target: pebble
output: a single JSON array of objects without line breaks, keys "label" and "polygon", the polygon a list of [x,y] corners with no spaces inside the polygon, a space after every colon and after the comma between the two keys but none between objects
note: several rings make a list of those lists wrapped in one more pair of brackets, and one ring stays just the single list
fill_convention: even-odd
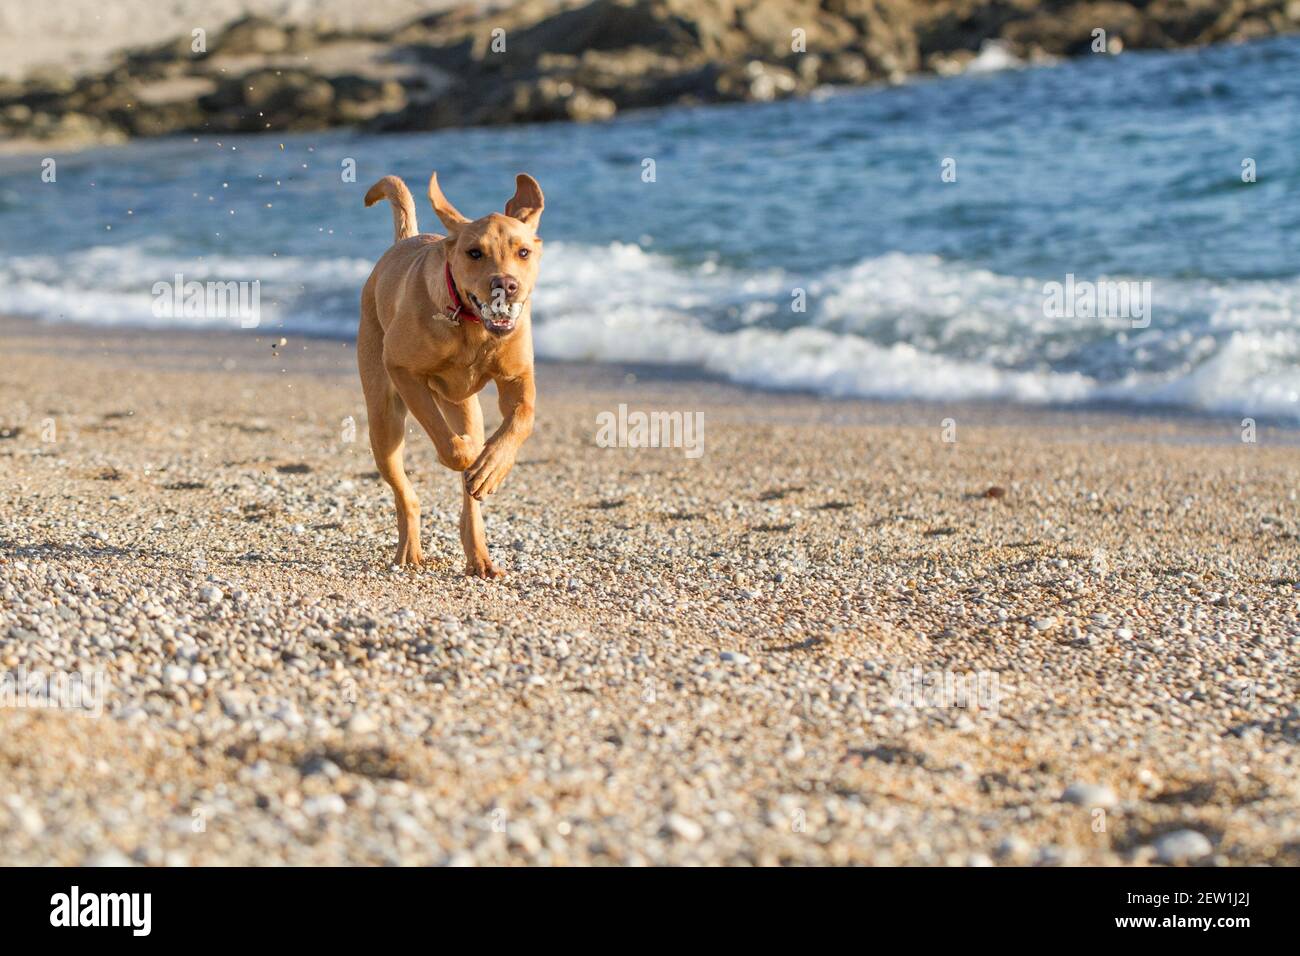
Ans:
[{"label": "pebble", "polygon": [[1031,844],[1019,836],[1011,835],[1000,840],[994,852],[997,859],[1012,861],[1026,858],[1032,850]]},{"label": "pebble", "polygon": [[342,797],[336,794],[327,794],[322,796],[312,797],[303,802],[302,811],[309,816],[334,815],[343,815],[348,808]]},{"label": "pebble", "polygon": [[379,724],[371,715],[363,711],[358,711],[351,716],[346,725],[347,731],[352,734],[370,734],[379,730]]},{"label": "pebble", "polygon": [[1071,783],[1064,792],[1061,798],[1064,802],[1088,808],[1098,808],[1109,809],[1117,805],[1118,799],[1114,791],[1104,785],[1081,782]]},{"label": "pebble", "polygon": [[115,849],[110,849],[93,855],[84,865],[91,867],[108,868],[133,867],[135,863],[125,854]]},{"label": "pebble", "polygon": [[688,842],[694,843],[703,839],[705,832],[703,827],[695,821],[678,813],[670,813],[667,818],[667,826],[670,832],[677,837]]},{"label": "pebble", "polygon": [[45,830],[45,821],[37,809],[19,801],[16,807],[11,802],[11,807],[21,827],[29,836],[36,837],[40,836]]},{"label": "pebble", "polygon": [[1158,862],[1169,864],[1176,864],[1194,862],[1210,855],[1214,851],[1211,842],[1200,832],[1189,829],[1183,829],[1161,835],[1153,844]]}]

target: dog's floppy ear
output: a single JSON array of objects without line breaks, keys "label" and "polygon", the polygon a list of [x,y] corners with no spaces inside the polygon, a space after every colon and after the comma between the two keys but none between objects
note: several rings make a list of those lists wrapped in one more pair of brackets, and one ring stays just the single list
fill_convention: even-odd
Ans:
[{"label": "dog's floppy ear", "polygon": [[505,205],[505,214],[517,219],[536,229],[544,208],[544,199],[542,191],[536,180],[527,174],[521,173],[516,176],[516,193]]},{"label": "dog's floppy ear", "polygon": [[436,171],[431,174],[428,189],[429,197],[435,214],[448,231],[450,235],[455,236],[462,225],[469,221],[466,217],[457,210],[444,195],[437,181],[437,175]]}]

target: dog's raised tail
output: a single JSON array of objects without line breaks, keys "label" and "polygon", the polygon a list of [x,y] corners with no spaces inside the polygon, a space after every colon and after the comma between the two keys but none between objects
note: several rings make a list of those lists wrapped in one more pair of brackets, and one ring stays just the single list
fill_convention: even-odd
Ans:
[{"label": "dog's raised tail", "polygon": [[365,197],[365,204],[368,208],[386,197],[391,203],[394,222],[394,242],[400,241],[418,234],[415,205],[411,194],[402,180],[398,176],[389,175],[382,178],[369,189]]}]

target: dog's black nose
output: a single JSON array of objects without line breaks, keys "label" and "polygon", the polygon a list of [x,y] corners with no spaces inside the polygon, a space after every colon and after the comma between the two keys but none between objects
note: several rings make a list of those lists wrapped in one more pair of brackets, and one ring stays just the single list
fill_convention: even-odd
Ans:
[{"label": "dog's black nose", "polygon": [[498,275],[493,277],[491,284],[493,291],[500,289],[508,296],[514,296],[517,292],[519,288],[519,281],[510,275]]}]

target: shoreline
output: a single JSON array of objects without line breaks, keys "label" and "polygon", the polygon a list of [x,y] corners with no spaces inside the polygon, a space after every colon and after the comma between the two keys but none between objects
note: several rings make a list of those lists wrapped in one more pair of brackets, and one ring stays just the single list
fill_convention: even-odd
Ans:
[{"label": "shoreline", "polygon": [[[1218,414],[1172,406],[1099,403],[1068,405],[1053,403],[1033,404],[986,400],[931,401],[902,398],[865,398],[822,395],[812,391],[764,388],[736,382],[697,366],[645,363],[571,361],[538,358],[539,374],[555,380],[574,380],[610,390],[630,382],[671,391],[690,387],[715,401],[746,402],[764,410],[763,421],[780,421],[777,405],[796,409],[796,420],[815,406],[821,424],[935,424],[954,412],[979,424],[1146,428],[1152,440],[1220,444],[1240,443],[1240,415]],[[173,368],[179,355],[194,356],[193,371],[229,372],[234,366],[203,365],[213,356],[234,347],[250,357],[281,338],[318,354],[339,345],[347,355],[322,363],[312,360],[312,370],[356,378],[351,337],[276,330],[237,331],[219,328],[171,328],[121,323],[102,325],[73,320],[49,320],[32,316],[0,315],[0,337],[9,340],[9,349],[43,349],[41,345],[14,344],[29,340],[65,339],[86,358],[94,348],[119,359],[129,351],[135,360],[143,357],[138,350],[139,341],[159,340],[161,344],[149,353],[165,367]],[[1286,418],[1258,417],[1256,429],[1280,444],[1300,446],[1300,423]],[[279,375],[284,369],[255,365],[252,371]]]}]

